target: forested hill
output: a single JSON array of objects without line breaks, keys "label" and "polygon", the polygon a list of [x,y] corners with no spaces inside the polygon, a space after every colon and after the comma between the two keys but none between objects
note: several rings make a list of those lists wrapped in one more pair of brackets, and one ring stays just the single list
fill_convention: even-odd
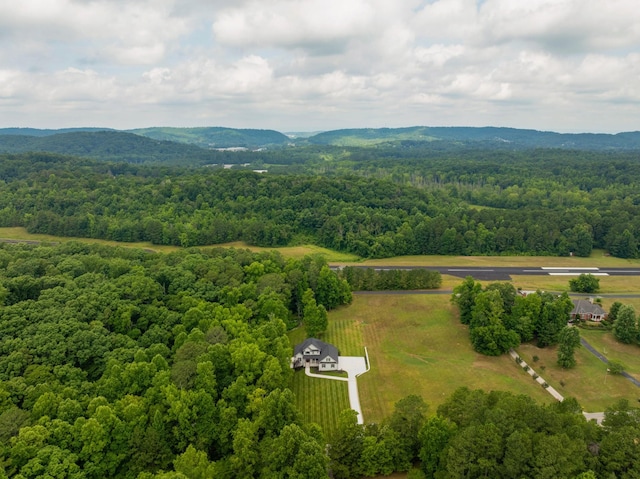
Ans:
[{"label": "forested hill", "polygon": [[179,165],[188,166],[226,162],[225,153],[201,148],[194,145],[189,145],[168,141],[157,140],[130,133],[118,131],[98,131],[94,132],[79,131],[43,136],[9,135],[0,135],[0,152],[11,153],[36,152],[46,152],[98,159],[104,161],[138,163],[149,163]]},{"label": "forested hill", "polygon": [[63,133],[80,132],[110,131],[113,129],[107,128],[99,128],[83,127],[81,128],[48,129],[24,128],[0,128],[0,135],[10,135],[33,136],[41,137],[54,135]]},{"label": "forested hill", "polygon": [[[562,168],[551,165],[561,158],[549,157],[549,168],[542,167],[540,157],[529,160],[513,155],[508,168],[500,169],[500,162],[489,163],[452,159],[445,170],[442,162],[430,171],[408,167],[384,173],[387,178],[321,175],[259,174],[248,171],[163,168],[121,164],[80,164],[42,154],[0,155],[0,226],[23,226],[33,233],[194,246],[242,240],[254,245],[265,246],[311,243],[367,257],[383,257],[412,254],[473,254],[590,255],[592,247],[603,248],[620,257],[637,257],[640,234],[640,165],[635,159],[624,160],[622,155],[598,155],[594,158],[564,158]],[[545,173],[536,177],[531,170]],[[416,188],[404,180],[421,185]]]},{"label": "forested hill", "polygon": [[217,127],[182,128],[155,127],[151,128],[128,130],[132,133],[154,139],[171,141],[196,145],[207,148],[232,148],[236,147],[257,148],[272,146],[282,146],[288,144],[291,140],[285,135],[274,130],[240,129]]},{"label": "forested hill", "polygon": [[481,144],[485,147],[541,148],[559,148],[589,150],[623,150],[640,149],[640,132],[629,132],[614,134],[593,134],[589,133],[569,134],[532,130],[490,127],[479,128],[467,127],[430,127],[418,126],[406,128],[352,129],[328,131],[313,136],[307,139],[308,143],[325,145],[348,146],[370,146],[384,143],[403,142],[452,142],[460,144]]},{"label": "forested hill", "polygon": [[[565,134],[547,131],[493,127],[436,127],[417,126],[404,128],[343,129],[311,134],[298,133],[290,137],[278,131],[262,129],[240,129],[221,127],[202,127],[190,128],[156,127],[119,131],[106,128],[73,128],[54,130],[26,128],[0,128],[0,151],[9,152],[35,151],[48,151],[60,153],[76,154],[71,146],[59,146],[70,139],[76,144],[82,137],[64,137],[59,135],[67,133],[95,133],[99,132],[130,133],[149,139],[174,142],[209,149],[244,148],[252,150],[267,148],[271,149],[294,145],[315,145],[319,147],[377,147],[381,145],[442,149],[468,148],[505,149],[553,148],[600,151],[607,150],[640,150],[640,131],[613,134],[593,133]],[[24,139],[7,139],[5,135],[24,137],[58,137],[51,143],[34,143]]]}]

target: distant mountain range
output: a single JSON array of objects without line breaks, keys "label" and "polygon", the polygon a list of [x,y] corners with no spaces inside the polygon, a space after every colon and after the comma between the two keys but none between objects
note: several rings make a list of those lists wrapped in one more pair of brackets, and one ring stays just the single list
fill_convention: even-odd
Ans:
[{"label": "distant mountain range", "polygon": [[429,127],[419,126],[406,128],[348,129],[330,131],[313,134],[309,136],[299,133],[289,136],[273,130],[239,129],[216,127],[188,128],[171,128],[157,127],[124,131],[95,128],[72,128],[56,130],[44,130],[28,128],[10,128],[0,129],[0,153],[19,153],[31,151],[42,151],[112,161],[125,161],[135,163],[187,164],[191,165],[236,162],[229,156],[240,150],[257,150],[309,145],[343,147],[409,147],[433,148],[462,146],[467,147],[508,149],[553,148],[600,151],[621,151],[640,150],[640,131],[614,134],[565,134],[532,130],[491,127],[478,128],[468,127]]},{"label": "distant mountain range", "polygon": [[595,134],[589,133],[569,134],[532,130],[495,127],[409,127],[407,128],[349,129],[329,131],[317,134],[307,139],[308,143],[341,146],[369,146],[383,143],[404,142],[424,142],[445,141],[470,143],[478,142],[488,146],[492,143],[496,145],[510,145],[517,148],[557,148],[595,150],[620,149],[624,150],[633,149],[640,149],[640,131],[614,134]]}]

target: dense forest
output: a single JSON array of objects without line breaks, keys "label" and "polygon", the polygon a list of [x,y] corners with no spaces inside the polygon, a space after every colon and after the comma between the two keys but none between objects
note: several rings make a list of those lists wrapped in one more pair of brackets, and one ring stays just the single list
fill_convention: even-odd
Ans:
[{"label": "dense forest", "polygon": [[190,246],[222,243],[237,240],[263,246],[311,243],[367,257],[384,257],[412,254],[444,254],[589,255],[593,248],[602,248],[621,258],[636,257],[640,235],[640,163],[632,153],[572,153],[560,151],[520,152],[482,151],[467,156],[444,153],[422,161],[399,158],[394,163],[372,151],[370,159],[337,159],[320,174],[318,161],[303,165],[304,173],[258,174],[250,171],[177,168],[92,162],[42,153],[0,156],[0,226],[25,226],[30,232]]},{"label": "dense forest", "polygon": [[[55,247],[0,244],[0,469],[9,477],[33,478],[52,477],[96,478],[137,477],[140,472],[205,467],[220,477],[283,477],[311,473],[320,478],[325,472],[324,440],[319,429],[301,423],[289,386],[292,349],[285,331],[297,323],[303,294],[309,290],[318,304],[330,309],[351,300],[350,289],[331,272],[320,257],[286,261],[276,253],[255,254],[243,249],[187,250],[165,256],[137,250],[68,243]],[[295,451],[286,446],[292,439],[298,444]],[[210,472],[196,477],[214,477]]]},{"label": "dense forest", "polygon": [[[542,407],[525,396],[459,389],[434,412],[416,395],[402,399],[383,423],[358,425],[354,411],[344,411],[331,438],[301,418],[290,390],[292,348],[286,333],[303,322],[308,330],[322,335],[328,310],[350,302],[353,289],[431,288],[440,285],[440,275],[425,271],[387,272],[350,268],[334,273],[320,256],[288,261],[275,252],[195,247],[239,240],[255,245],[272,246],[311,243],[371,258],[410,254],[451,254],[588,255],[597,247],[620,257],[637,257],[640,234],[640,164],[637,152],[513,148],[503,142],[427,142],[410,138],[382,142],[372,147],[317,145],[250,152],[183,152],[182,146],[115,132],[81,131],[49,136],[47,141],[83,158],[44,153],[0,154],[0,226],[22,226],[36,233],[184,246],[172,254],[74,243],[46,246],[0,244],[0,478],[121,478],[156,479],[332,477],[346,479],[410,470],[411,477],[460,478],[488,477],[577,478],[640,478],[640,412],[622,401],[607,411],[603,428],[586,422],[574,399]],[[486,354],[498,354],[521,341],[535,340],[542,346],[560,342],[569,304],[567,298],[541,294],[519,299],[507,284],[481,285],[467,279],[454,294],[475,349]],[[200,167],[215,157],[223,163],[248,164],[247,170]],[[126,163],[119,153],[135,144]],[[253,167],[270,170],[267,175],[247,171]]]},{"label": "dense forest", "polygon": [[401,400],[383,423],[358,425],[354,410],[342,412],[335,432],[328,438],[317,425],[303,423],[290,390],[292,348],[285,332],[298,323],[302,298],[309,294],[328,309],[350,301],[350,292],[319,256],[287,261],[278,254],[231,249],[187,249],[167,254],[70,242],[55,246],[0,244],[0,477],[27,479],[44,478],[127,478],[148,479],[263,478],[354,478],[411,470],[411,477],[464,478],[488,477],[571,478],[635,478],[640,474],[640,412],[622,401],[607,411],[603,428],[587,422],[574,399],[542,407],[526,396],[459,389],[434,412],[416,395]]},{"label": "dense forest", "polygon": [[483,354],[495,356],[503,354],[522,343],[535,340],[538,347],[544,347],[557,344],[570,319],[570,313],[574,306],[566,291],[561,295],[538,291],[524,296],[517,294],[515,287],[510,282],[490,283],[484,288],[470,276],[454,288],[451,301],[458,306],[461,322],[469,326],[470,338],[474,349]]}]

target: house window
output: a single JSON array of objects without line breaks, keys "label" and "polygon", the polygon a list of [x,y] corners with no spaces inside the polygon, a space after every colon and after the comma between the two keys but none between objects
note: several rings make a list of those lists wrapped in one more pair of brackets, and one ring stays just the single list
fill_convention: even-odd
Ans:
[{"label": "house window", "polygon": [[335,364],[331,364],[331,368],[334,369],[335,368]]}]

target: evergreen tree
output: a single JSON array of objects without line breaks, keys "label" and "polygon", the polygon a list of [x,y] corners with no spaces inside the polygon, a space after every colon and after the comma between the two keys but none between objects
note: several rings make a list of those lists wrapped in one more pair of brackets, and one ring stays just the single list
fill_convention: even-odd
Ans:
[{"label": "evergreen tree", "polygon": [[324,333],[328,326],[328,318],[326,308],[322,305],[317,305],[315,299],[312,289],[308,289],[303,295],[303,318],[308,337],[318,337]]},{"label": "evergreen tree", "polygon": [[613,327],[613,332],[616,339],[621,342],[628,344],[633,343],[637,337],[637,331],[636,316],[634,308],[629,305],[622,305],[619,309]]},{"label": "evergreen tree", "polygon": [[574,353],[575,349],[580,346],[580,337],[578,329],[574,327],[567,326],[562,329],[559,335],[558,361],[558,365],[566,369],[573,368],[576,364]]},{"label": "evergreen tree", "polygon": [[472,314],[472,310],[476,297],[482,290],[481,284],[476,282],[471,276],[467,276],[463,282],[454,288],[451,301],[459,307],[460,315],[460,321],[464,324],[468,324],[471,322]]}]

